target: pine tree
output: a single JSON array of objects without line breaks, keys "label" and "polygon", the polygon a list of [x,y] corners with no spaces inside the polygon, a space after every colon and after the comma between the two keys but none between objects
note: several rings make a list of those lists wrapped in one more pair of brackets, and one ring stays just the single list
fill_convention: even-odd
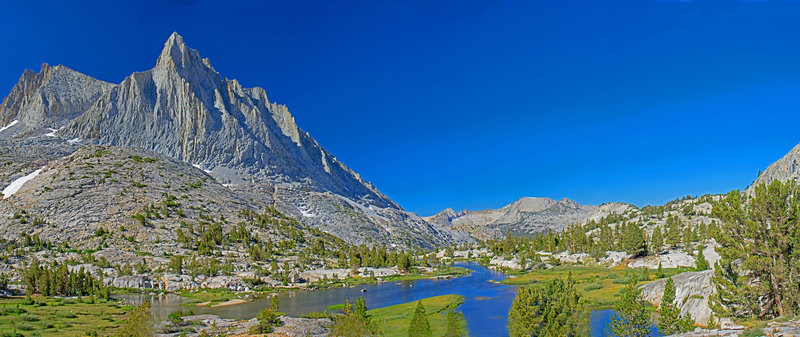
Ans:
[{"label": "pine tree", "polygon": [[150,308],[150,301],[146,301],[132,311],[126,321],[125,325],[121,327],[116,336],[123,337],[148,337],[152,335],[153,331],[153,320]]},{"label": "pine tree", "polygon": [[722,221],[714,231],[716,240],[721,246],[717,250],[722,256],[713,278],[718,292],[710,298],[712,305],[717,312],[741,317],[750,316],[769,318],[797,313],[800,302],[800,285],[797,281],[800,274],[800,266],[795,261],[800,255],[800,231],[797,225],[800,220],[800,189],[795,181],[782,182],[774,181],[769,184],[761,184],[755,187],[751,197],[737,190],[729,193],[713,207],[712,215]]},{"label": "pine tree", "polygon": [[366,312],[366,307],[365,300],[362,298],[357,299],[355,308],[350,302],[348,297],[343,308],[344,314],[338,317],[331,331],[331,336],[336,337],[355,337],[372,336],[375,334],[373,326]]},{"label": "pine tree", "polygon": [[425,308],[421,301],[418,301],[418,304],[415,310],[414,315],[411,321],[408,332],[408,337],[428,337],[432,336],[432,332],[427,316]]},{"label": "pine tree", "polygon": [[680,311],[674,303],[676,295],[676,288],[671,277],[666,280],[663,294],[659,309],[660,314],[658,328],[662,334],[667,335],[676,334],[689,331],[693,328],[693,322],[689,317],[680,317]]},{"label": "pine tree", "polygon": [[665,240],[666,244],[671,248],[677,247],[681,241],[681,237],[680,233],[681,223],[680,219],[676,216],[670,214],[667,218],[666,223],[667,229],[666,227]]},{"label": "pine tree", "polygon": [[370,322],[370,318],[367,312],[367,308],[365,299],[363,297],[359,297],[356,302],[354,307],[353,308],[353,314],[355,315],[366,322]]},{"label": "pine tree", "polygon": [[446,332],[444,337],[462,337],[464,333],[462,325],[463,318],[463,314],[452,309],[447,312],[447,319]]},{"label": "pine tree", "polygon": [[558,279],[550,280],[541,285],[528,286],[519,288],[510,310],[508,326],[509,333],[511,337],[526,336],[583,336],[588,335],[588,312],[579,293],[574,286],[573,279],[569,278],[565,281]]},{"label": "pine tree", "polygon": [[699,246],[698,251],[698,253],[696,257],[696,269],[697,271],[701,271],[708,270],[709,268],[709,263],[706,259],[703,252],[704,248],[703,246]]},{"label": "pine tree", "polygon": [[623,250],[634,256],[642,256],[647,254],[647,247],[645,235],[637,223],[628,223],[623,225],[623,232],[621,240]]},{"label": "pine tree", "polygon": [[664,242],[662,241],[664,240],[662,231],[659,227],[655,227],[657,228],[654,228],[651,237],[651,244],[650,249],[652,253],[659,253],[663,247]]},{"label": "pine tree", "polygon": [[650,324],[647,311],[645,309],[646,304],[642,298],[640,290],[636,285],[637,281],[633,276],[630,281],[621,294],[621,299],[616,306],[609,325],[610,333],[618,337],[645,337],[651,335]]}]

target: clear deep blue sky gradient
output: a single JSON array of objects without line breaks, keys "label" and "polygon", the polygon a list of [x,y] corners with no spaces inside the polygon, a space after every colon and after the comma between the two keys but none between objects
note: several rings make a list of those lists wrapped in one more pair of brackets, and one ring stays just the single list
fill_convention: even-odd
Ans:
[{"label": "clear deep blue sky gradient", "polygon": [[191,47],[199,50],[226,77],[239,79],[244,86],[264,86],[271,100],[288,105],[299,124],[331,152],[405,208],[426,216],[447,207],[477,209],[500,207],[523,196],[567,197],[588,205],[618,200],[639,205],[658,204],[688,194],[720,193],[747,186],[765,166],[781,157],[800,140],[800,3],[752,1],[516,1],[330,1],[240,2],[221,4],[212,1],[136,2],[6,1],[0,3],[0,93],[7,94],[26,68],[38,71],[42,62],[62,64],[100,79],[117,83],[132,72],[152,68],[168,34],[177,30]]}]

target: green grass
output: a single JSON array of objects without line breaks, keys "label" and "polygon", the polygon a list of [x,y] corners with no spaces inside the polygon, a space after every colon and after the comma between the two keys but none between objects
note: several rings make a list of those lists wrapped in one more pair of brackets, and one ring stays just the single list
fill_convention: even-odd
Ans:
[{"label": "green grass", "polygon": [[[376,325],[379,336],[407,336],[410,323],[417,305],[417,301],[381,308],[368,310],[368,314],[372,317],[372,320]],[[446,328],[446,312],[450,309],[454,309],[464,302],[464,297],[456,295],[444,295],[442,296],[430,297],[421,300],[425,307],[429,322],[434,336],[440,336],[444,335]],[[466,321],[462,321],[462,325],[466,332]]]},{"label": "green grass", "polygon": [[241,298],[237,293],[226,288],[219,288],[217,289],[200,289],[196,291],[188,290],[183,290],[176,292],[181,296],[190,300],[192,302],[185,305],[192,306],[201,303],[208,303],[208,305],[212,305],[228,301],[234,299]]},{"label": "green grass", "polygon": [[[543,270],[535,270],[516,277],[504,279],[501,283],[512,285],[528,285],[556,278],[566,278],[571,274],[576,283],[576,288],[580,290],[585,299],[588,306],[593,309],[610,308],[618,301],[620,291],[627,283],[632,275],[642,279],[642,273],[641,269],[610,268],[566,265]],[[643,284],[656,279],[656,270],[647,270],[648,279],[638,283]],[[672,275],[686,270],[682,269],[665,269],[661,272],[667,275]]]},{"label": "green grass", "polygon": [[334,283],[323,284],[318,282],[314,283],[314,287],[321,288],[337,287],[346,285],[351,286],[384,282],[412,281],[416,280],[425,279],[441,276],[453,276],[457,277],[469,275],[473,270],[459,267],[446,267],[448,268],[438,269],[428,273],[404,274],[394,275],[382,277],[380,281],[376,278],[364,277],[352,277],[340,280]]},{"label": "green grass", "polygon": [[119,305],[115,302],[111,302],[88,304],[54,298],[34,297],[35,304],[24,306],[22,298],[12,298],[0,299],[0,335],[16,331],[21,332],[26,336],[34,335],[47,336],[84,336],[88,333],[94,331],[101,335],[110,335],[122,324],[127,313],[132,307]]}]

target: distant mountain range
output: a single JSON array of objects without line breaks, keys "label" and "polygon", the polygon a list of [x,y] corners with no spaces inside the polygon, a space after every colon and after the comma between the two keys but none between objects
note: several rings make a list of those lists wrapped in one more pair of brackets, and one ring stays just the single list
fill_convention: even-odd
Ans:
[{"label": "distant mountain range", "polygon": [[[352,243],[413,245],[428,247],[469,240],[464,234],[426,222],[417,215],[407,212],[327,151],[306,132],[299,128],[286,106],[271,102],[263,88],[244,88],[236,80],[223,77],[196,51],[187,47],[179,34],[170,35],[153,69],[133,73],[118,84],[107,83],[62,66],[43,65],[39,73],[25,71],[18,83],[0,105],[0,139],[11,152],[41,152],[34,163],[15,163],[13,171],[5,171],[0,179],[7,184],[41,166],[50,167],[50,162],[73,152],[78,146],[96,144],[146,150],[192,165],[204,171],[232,191],[267,191],[254,197],[269,205],[259,206],[257,201],[248,207],[274,207],[313,226],[338,236]],[[10,200],[23,199],[28,191],[24,188]],[[94,218],[101,222],[108,216],[94,213]],[[61,221],[54,216],[49,221],[56,223]]]},{"label": "distant mountain range", "polygon": [[465,210],[457,212],[450,208],[432,216],[424,218],[429,222],[446,227],[469,232],[475,237],[483,239],[500,238],[506,235],[529,235],[549,231],[560,231],[570,224],[582,223],[591,219],[599,219],[612,213],[623,213],[635,207],[621,203],[610,203],[599,206],[581,205],[574,201],[566,198],[558,201],[548,198],[537,198],[525,197],[501,208],[477,211]]}]

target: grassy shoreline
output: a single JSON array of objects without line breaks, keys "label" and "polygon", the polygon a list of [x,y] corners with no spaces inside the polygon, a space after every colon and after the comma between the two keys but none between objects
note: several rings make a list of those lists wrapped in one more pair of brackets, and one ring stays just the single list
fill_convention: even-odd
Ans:
[{"label": "grassy shoreline", "polygon": [[311,286],[299,287],[263,288],[248,292],[236,292],[224,288],[210,289],[206,288],[193,290],[181,290],[174,293],[188,299],[192,302],[182,305],[189,307],[201,304],[205,306],[211,306],[237,299],[251,300],[263,296],[268,296],[276,293],[292,291],[301,291],[305,290],[312,291],[318,289],[341,287],[346,287],[391,282],[411,281],[441,277],[459,277],[466,276],[472,273],[470,269],[458,267],[449,267],[426,273],[395,275],[380,278],[374,277],[353,277],[344,279],[334,283],[322,284],[315,284]]},{"label": "grassy shoreline", "polygon": [[84,303],[72,298],[61,298],[34,296],[32,303],[21,297],[4,298],[0,299],[0,334],[6,335],[21,334],[27,336],[35,335],[46,336],[85,336],[94,334],[99,335],[109,335],[116,331],[123,323],[132,307],[113,301],[95,301],[91,303]]},{"label": "grassy shoreline", "polygon": [[[576,287],[585,298],[587,306],[591,309],[606,309],[613,308],[619,298],[619,293],[633,276],[640,280],[638,284],[644,284],[658,279],[656,270],[621,268],[612,268],[566,265],[564,266],[557,266],[551,269],[535,270],[525,273],[515,273],[500,282],[501,284],[521,286],[534,284],[556,278],[566,279],[571,276],[575,281]],[[664,269],[660,272],[667,277],[687,270],[687,268],[680,268],[676,269]]]},{"label": "grassy shoreline", "polygon": [[[368,310],[367,313],[372,317],[372,321],[377,325],[378,335],[382,336],[395,337],[407,336],[410,323],[417,305],[416,301],[386,307]],[[463,296],[455,295],[442,295],[421,299],[421,300],[426,309],[427,316],[434,336],[439,336],[444,335],[446,328],[446,314],[448,310],[455,309],[463,303],[465,299]],[[463,330],[467,331],[466,321],[462,317],[461,322]]]}]

